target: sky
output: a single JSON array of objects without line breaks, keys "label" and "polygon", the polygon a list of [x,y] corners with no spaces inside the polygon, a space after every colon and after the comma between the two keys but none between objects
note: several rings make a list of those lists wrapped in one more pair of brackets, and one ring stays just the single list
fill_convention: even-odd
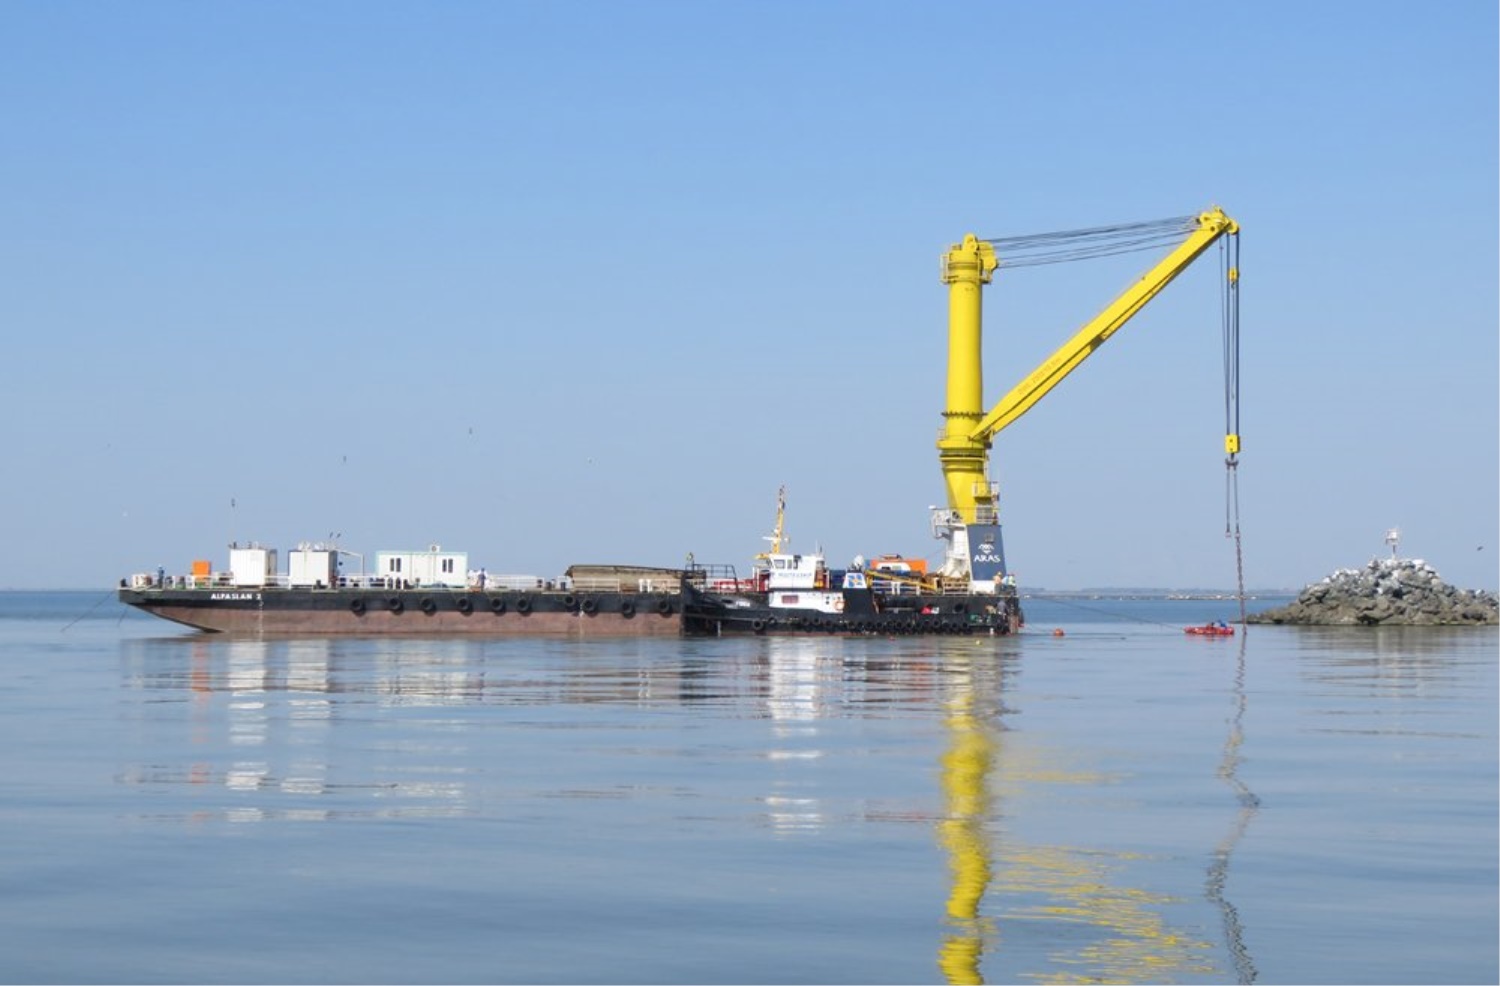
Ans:
[{"label": "sky", "polygon": [[[0,65],[0,324],[9,412],[0,417],[2,588],[107,588],[132,572],[226,566],[230,541],[287,548],[330,537],[357,554],[441,544],[493,572],[556,575],[575,562],[748,564],[770,532],[783,485],[791,546],[843,564],[857,553],[940,557],[927,510],[945,496],[935,448],[945,396],[947,301],[937,259],[967,233],[993,238],[1223,210],[1242,225],[1239,520],[1246,586],[1293,589],[1388,554],[1386,532],[1460,588],[1500,587],[1500,319],[1497,315],[1497,6],[1491,2],[1042,3],[743,2],[7,2]],[[1234,587],[1235,543],[1227,536],[1218,259],[1211,250],[1030,413],[996,437],[991,454],[1010,566],[1027,589]],[[984,397],[996,400],[1153,263],[1152,255],[1000,272],[984,294]]]}]

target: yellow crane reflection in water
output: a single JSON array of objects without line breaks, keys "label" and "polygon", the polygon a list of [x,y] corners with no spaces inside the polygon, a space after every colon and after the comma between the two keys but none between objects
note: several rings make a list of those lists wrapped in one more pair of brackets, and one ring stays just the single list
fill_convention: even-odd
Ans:
[{"label": "yellow crane reflection in water", "polygon": [[[1096,774],[1060,771],[1026,763],[1022,751],[1004,746],[996,708],[976,708],[976,676],[969,655],[945,654],[952,685],[945,722],[951,742],[941,758],[941,782],[945,811],[937,826],[938,840],[947,852],[952,885],[946,906],[948,930],[941,941],[937,962],[948,983],[983,984],[981,959],[1000,939],[1001,925],[1014,931],[1024,922],[1051,925],[1047,936],[1063,943],[1046,951],[1043,970],[1021,974],[1025,979],[1042,983],[1128,982],[1200,979],[1215,973],[1210,944],[1168,926],[1159,911],[1172,897],[1113,884],[1119,865],[1136,858],[1133,854],[1050,845],[1026,845],[1009,836],[996,845],[997,807],[1042,784],[1102,784],[1109,779]],[[993,919],[980,906],[989,893]],[[996,682],[983,675],[983,685],[993,688]]]},{"label": "yellow crane reflection in water", "polygon": [[952,929],[942,942],[938,962],[949,983],[981,984],[980,963],[984,942],[994,933],[979,912],[979,905],[991,878],[990,853],[985,829],[990,813],[988,778],[998,745],[988,725],[974,715],[973,681],[966,673],[962,685],[949,700],[946,724],[951,736],[951,745],[940,761],[946,816],[938,823],[939,839],[948,851],[952,888],[945,908]]}]

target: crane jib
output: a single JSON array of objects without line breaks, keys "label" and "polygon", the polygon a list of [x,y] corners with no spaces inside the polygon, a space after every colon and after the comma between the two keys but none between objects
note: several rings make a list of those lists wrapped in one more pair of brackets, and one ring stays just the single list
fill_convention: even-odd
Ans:
[{"label": "crane jib", "polygon": [[[1221,282],[1225,385],[1225,448],[1228,479],[1226,532],[1235,537],[1243,617],[1244,592],[1238,521],[1237,466],[1241,443],[1239,420],[1239,225],[1216,206],[1195,216],[988,240],[969,235],[943,255],[942,281],[949,286],[949,356],[944,430],[937,443],[948,494],[948,511],[941,525],[969,525],[971,535],[979,533],[979,525],[997,519],[997,491],[988,478],[988,452],[994,436],[1024,415],[1142,309],[1212,245],[1220,243],[1224,275]],[[981,346],[981,290],[998,270],[1157,249],[1170,244],[1167,254],[986,411],[982,397]],[[973,570],[975,557],[954,559]]]}]

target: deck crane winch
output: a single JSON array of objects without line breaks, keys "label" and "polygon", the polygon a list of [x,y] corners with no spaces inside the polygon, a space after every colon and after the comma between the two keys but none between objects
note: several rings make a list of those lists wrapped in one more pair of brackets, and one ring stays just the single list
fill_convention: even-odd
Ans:
[{"label": "deck crane winch", "polygon": [[[990,591],[1007,575],[1000,533],[996,486],[989,480],[988,455],[994,436],[1014,422],[1064,379],[1215,242],[1225,241],[1225,281],[1226,461],[1232,478],[1238,455],[1238,344],[1237,340],[1238,224],[1217,207],[1198,215],[1160,221],[983,241],[970,233],[942,257],[941,281],[949,286],[949,353],[944,424],[937,446],[947,492],[947,506],[932,508],[933,535],[949,541],[942,576],[969,581],[972,591]],[[1182,238],[1175,248],[986,411],[983,399],[981,359],[981,290],[998,268],[1044,263],[1139,250]]]}]

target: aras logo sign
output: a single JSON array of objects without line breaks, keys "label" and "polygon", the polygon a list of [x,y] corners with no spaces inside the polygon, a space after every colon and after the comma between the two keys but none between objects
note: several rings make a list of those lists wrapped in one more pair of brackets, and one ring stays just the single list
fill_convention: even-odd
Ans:
[{"label": "aras logo sign", "polygon": [[973,563],[984,563],[1003,564],[1003,559],[997,552],[993,541],[987,540],[979,544],[971,559]]},{"label": "aras logo sign", "polygon": [[1005,566],[1003,547],[999,525],[970,525],[968,529],[972,548],[970,552],[971,570],[971,578],[977,581],[992,581],[1004,574]]}]

